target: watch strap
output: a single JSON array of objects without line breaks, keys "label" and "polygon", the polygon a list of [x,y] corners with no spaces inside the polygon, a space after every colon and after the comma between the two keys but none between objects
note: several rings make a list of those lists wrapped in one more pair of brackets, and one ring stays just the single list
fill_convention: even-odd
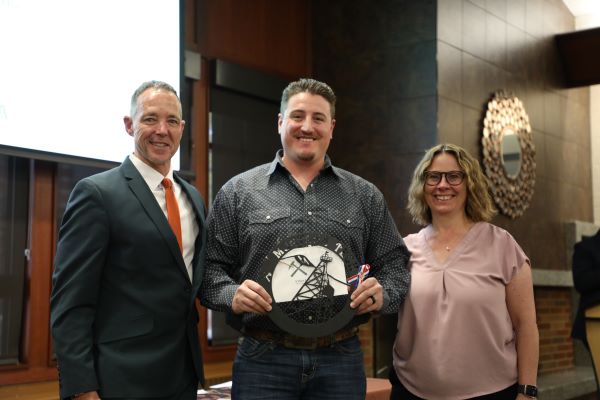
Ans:
[{"label": "watch strap", "polygon": [[523,384],[519,384],[518,387],[518,393],[526,395],[526,396],[536,398],[538,393],[538,391],[537,386],[533,385]]}]

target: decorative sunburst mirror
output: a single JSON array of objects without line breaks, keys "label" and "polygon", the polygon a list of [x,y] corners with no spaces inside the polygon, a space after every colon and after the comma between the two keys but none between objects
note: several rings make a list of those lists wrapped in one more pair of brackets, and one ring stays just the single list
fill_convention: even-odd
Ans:
[{"label": "decorative sunburst mirror", "polygon": [[488,103],[484,122],[482,142],[483,146],[483,162],[485,173],[490,180],[494,201],[502,213],[514,219],[521,216],[528,207],[534,192],[535,180],[535,149],[529,119],[522,102],[516,97],[500,91],[495,93],[493,97]]}]

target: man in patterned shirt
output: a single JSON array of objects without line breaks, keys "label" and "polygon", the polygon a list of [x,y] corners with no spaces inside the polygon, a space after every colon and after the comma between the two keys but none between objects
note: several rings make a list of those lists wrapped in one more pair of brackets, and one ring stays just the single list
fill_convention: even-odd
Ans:
[{"label": "man in patterned shirt", "polygon": [[[201,291],[202,303],[209,308],[229,313],[242,333],[233,367],[232,398],[249,399],[277,398],[281,399],[316,398],[365,399],[366,383],[362,354],[356,326],[369,320],[371,313],[397,313],[409,287],[410,275],[406,268],[409,255],[380,191],[372,184],[349,172],[333,166],[326,152],[330,143],[335,124],[335,94],[327,84],[311,79],[301,79],[289,84],[283,92],[278,124],[283,150],[279,150],[271,163],[256,167],[233,178],[223,186],[217,195],[208,218],[208,238],[206,272]],[[290,235],[312,237],[319,236],[332,238],[344,248],[338,254],[345,260],[355,260],[349,263],[341,262],[344,269],[342,287],[346,290],[346,277],[357,273],[357,266],[369,264],[369,275],[351,292],[349,306],[354,314],[340,330],[321,337],[306,338],[284,332],[269,316],[278,303],[274,288],[269,292],[260,278],[265,259],[277,253],[278,244]],[[301,270],[303,256],[294,256],[300,264],[288,263],[307,276],[318,268],[309,262]],[[330,286],[336,278],[327,272]]]}]

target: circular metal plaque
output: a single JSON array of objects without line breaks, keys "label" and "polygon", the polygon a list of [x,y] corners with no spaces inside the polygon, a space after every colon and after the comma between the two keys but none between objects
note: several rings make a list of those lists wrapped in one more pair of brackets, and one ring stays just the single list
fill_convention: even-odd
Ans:
[{"label": "circular metal plaque", "polygon": [[[258,281],[269,293],[273,300],[272,311],[268,314],[275,324],[285,331],[297,336],[308,337],[326,336],[334,333],[345,326],[355,314],[355,310],[350,308],[350,296],[343,245],[334,238],[327,236],[298,235],[284,239],[268,254],[263,263]],[[352,266],[351,270],[357,267]]]}]

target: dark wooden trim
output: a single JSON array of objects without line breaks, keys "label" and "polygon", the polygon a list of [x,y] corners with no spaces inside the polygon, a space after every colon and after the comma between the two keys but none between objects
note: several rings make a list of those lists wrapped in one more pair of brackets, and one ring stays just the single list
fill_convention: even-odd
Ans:
[{"label": "dark wooden trim", "polygon": [[216,364],[224,362],[231,362],[234,360],[237,347],[236,345],[228,345],[212,346],[208,343],[207,332],[207,309],[201,306],[197,302],[197,306],[200,316],[200,321],[198,328],[199,337],[206,371],[211,370],[211,364]]},{"label": "dark wooden trim", "polygon": [[[196,188],[200,191],[208,206],[208,158],[209,146],[208,141],[209,119],[210,72],[210,62],[206,59],[202,57],[201,72],[201,79],[195,82],[193,88],[193,101],[192,105],[193,115],[191,116],[192,124],[193,146],[193,169],[196,177],[195,184]],[[200,321],[198,327],[199,337],[205,363],[211,363],[227,361],[232,361],[235,355],[236,345],[218,346],[210,346],[208,342],[207,333],[207,310],[198,303],[197,306],[200,316]]]},{"label": "dark wooden trim", "polygon": [[197,39],[197,29],[196,25],[197,17],[197,1],[193,0],[185,0],[184,9],[185,7],[184,13],[185,17],[184,22],[184,37],[186,48],[191,49],[197,47],[196,37]]},{"label": "dark wooden trim", "polygon": [[54,168],[55,164],[47,162],[36,162],[34,164],[34,182],[32,198],[31,251],[31,257],[29,274],[30,282],[29,298],[30,308],[30,316],[29,320],[31,329],[26,331],[26,341],[31,352],[28,356],[32,365],[47,365],[48,360],[47,355],[50,339],[49,321],[50,317],[50,304],[52,263],[55,226],[54,219]]},{"label": "dark wooden trim", "polygon": [[24,326],[22,338],[21,364],[14,367],[3,367],[0,376],[0,385],[21,383],[57,379],[57,372],[55,367],[50,364],[48,353],[50,347],[50,331],[49,327],[51,280],[54,237],[54,163],[39,161],[32,161],[32,166],[30,200],[30,232],[29,247],[31,251],[31,256],[26,276],[26,288],[24,312]]},{"label": "dark wooden trim", "polygon": [[[49,268],[48,280],[49,284],[49,294],[48,298],[49,300],[52,289],[52,276],[54,268],[54,260],[56,252],[58,239],[58,234],[62,217],[62,215],[56,215],[57,207],[57,171],[56,164],[52,164],[52,173],[53,177],[52,194],[53,203],[52,208],[52,235],[47,239],[51,243],[50,254],[50,258],[48,262]],[[54,356],[53,342],[50,327],[48,330],[48,343],[46,356],[48,364],[46,365],[56,368],[57,362]],[[50,326],[50,305],[48,301],[48,326]]]},{"label": "dark wooden trim", "polygon": [[192,121],[191,133],[193,138],[192,151],[192,166],[195,176],[195,185],[202,195],[206,202],[208,202],[208,142],[209,120],[209,109],[210,67],[209,62],[204,58],[202,58],[201,67],[201,79],[193,83],[192,96],[192,108],[191,123]]}]

